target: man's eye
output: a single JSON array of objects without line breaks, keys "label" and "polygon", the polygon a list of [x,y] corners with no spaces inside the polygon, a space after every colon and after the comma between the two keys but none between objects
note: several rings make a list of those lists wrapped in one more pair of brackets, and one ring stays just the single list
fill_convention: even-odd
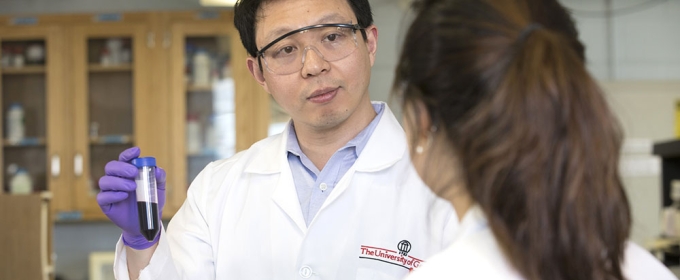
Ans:
[{"label": "man's eye", "polygon": [[285,54],[289,54],[293,52],[293,47],[289,46],[283,48],[278,52]]},{"label": "man's eye", "polygon": [[331,34],[327,36],[327,40],[330,41],[335,41],[337,39],[338,35],[336,34]]},{"label": "man's eye", "polygon": [[284,47],[278,49],[278,50],[274,55],[275,57],[282,56],[286,56],[291,54],[295,52],[296,48],[293,46],[286,46]]}]

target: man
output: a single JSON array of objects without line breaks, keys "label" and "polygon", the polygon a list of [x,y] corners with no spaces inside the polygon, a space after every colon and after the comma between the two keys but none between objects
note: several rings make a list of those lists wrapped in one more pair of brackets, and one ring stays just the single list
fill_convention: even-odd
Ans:
[{"label": "man", "polygon": [[[235,22],[248,53],[247,66],[254,77],[291,117],[292,121],[283,133],[263,140],[231,158],[210,163],[196,178],[189,189],[185,203],[171,221],[167,232],[162,232],[150,245],[135,229],[134,195],[119,195],[134,190],[133,178],[137,170],[127,162],[139,155],[139,149],[134,148],[123,152],[119,160],[107,164],[106,175],[100,181],[101,192],[98,200],[105,214],[124,231],[118,244],[115,268],[117,278],[164,279],[401,279],[425,259],[447,246],[458,224],[458,219],[451,205],[434,195],[419,179],[409,160],[409,153],[403,131],[385,103],[370,103],[368,89],[371,68],[375,60],[378,31],[372,23],[371,9],[367,0],[242,0],[235,6]],[[165,175],[161,170],[158,175],[162,184]],[[159,196],[164,197],[163,184]]]}]

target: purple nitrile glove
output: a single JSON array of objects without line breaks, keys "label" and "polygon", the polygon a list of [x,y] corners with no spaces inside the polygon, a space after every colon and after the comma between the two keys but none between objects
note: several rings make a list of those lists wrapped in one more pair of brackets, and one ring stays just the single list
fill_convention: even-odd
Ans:
[{"label": "purple nitrile glove", "polygon": [[[123,230],[122,238],[125,245],[137,250],[146,249],[157,243],[160,236],[160,232],[151,243],[141,234],[137,209],[136,188],[135,178],[139,172],[137,168],[129,162],[132,160],[139,157],[141,150],[137,147],[132,147],[122,152],[119,156],[119,160],[109,162],[105,167],[105,175],[99,181],[99,186],[101,191],[97,196],[97,200],[104,214],[116,225]],[[165,199],[165,186],[166,176],[165,171],[161,168],[157,166],[155,174],[157,182],[158,213],[161,218]]]}]

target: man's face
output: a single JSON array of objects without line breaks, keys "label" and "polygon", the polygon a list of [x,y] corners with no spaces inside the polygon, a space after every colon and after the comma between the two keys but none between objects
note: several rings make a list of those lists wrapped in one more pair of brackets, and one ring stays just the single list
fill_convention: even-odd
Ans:
[{"label": "man's face", "polygon": [[[251,72],[264,88],[293,119],[296,126],[306,126],[318,130],[333,129],[349,119],[360,106],[370,105],[368,90],[371,68],[374,62],[377,43],[377,30],[374,25],[366,28],[368,39],[364,40],[360,30],[356,31],[357,49],[348,56],[339,60],[329,62],[322,58],[317,51],[310,49],[305,51],[306,57],[301,70],[291,74],[283,75],[270,72],[262,60],[263,71],[261,73],[258,64],[258,58],[248,58],[248,66]],[[267,2],[260,7],[256,29],[256,42],[258,49],[260,49],[287,32],[310,25],[334,23],[356,24],[357,20],[347,0],[281,0]],[[313,38],[308,42],[314,42]],[[301,60],[294,63],[302,63]]]}]

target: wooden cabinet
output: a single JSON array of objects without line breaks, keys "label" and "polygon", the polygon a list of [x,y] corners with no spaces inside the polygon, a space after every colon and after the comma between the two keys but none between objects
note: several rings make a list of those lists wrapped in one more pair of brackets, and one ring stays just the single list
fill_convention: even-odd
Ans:
[{"label": "wooden cabinet", "polygon": [[171,97],[169,118],[171,154],[172,165],[167,167],[168,174],[167,203],[165,213],[172,214],[182,205],[186,196],[186,192],[191,182],[202,169],[210,162],[218,159],[230,157],[238,151],[246,149],[253,143],[267,136],[268,114],[268,96],[252,77],[245,66],[246,52],[242,45],[237,31],[233,26],[233,17],[231,12],[214,13],[188,12],[166,13],[164,20],[165,34],[171,34],[172,38],[168,47],[167,60],[171,62],[169,75]]},{"label": "wooden cabinet", "polygon": [[[9,192],[9,177],[4,175],[11,164],[26,168],[34,182],[34,191],[52,191],[54,198],[51,206],[56,221],[106,220],[96,202],[99,178],[103,175],[106,162],[117,159],[120,152],[131,146],[141,146],[143,156],[154,156],[168,174],[167,197],[163,218],[170,218],[184,202],[189,183],[208,162],[230,156],[266,136],[270,120],[270,100],[268,95],[253,79],[245,66],[246,52],[233,25],[232,11],[200,11],[195,12],[158,12],[142,13],[59,15],[22,18],[0,18],[0,45],[10,53],[20,48],[26,58],[26,49],[35,45],[42,46],[45,54],[43,62],[28,61],[21,67],[0,67],[2,98],[3,148],[0,154],[3,169],[0,173],[4,193]],[[21,102],[25,115],[25,138],[21,141],[8,141],[6,117],[10,104]]]},{"label": "wooden cabinet", "polygon": [[[2,130],[3,147],[0,151],[2,171],[0,175],[3,193],[9,193],[13,175],[25,171],[29,176],[33,192],[41,192],[69,188],[69,181],[63,170],[63,158],[69,154],[69,146],[63,135],[69,132],[68,99],[65,93],[64,58],[64,41],[63,30],[57,27],[29,26],[12,27],[0,26],[0,43],[2,52],[0,54],[0,95]],[[23,112],[23,118],[17,130],[16,123],[9,118],[9,110],[13,108]]]},{"label": "wooden cabinet", "polygon": [[0,225],[2,229],[0,233],[0,279],[39,279],[44,280],[53,279],[54,266],[51,259],[52,227],[49,217],[50,213],[49,208],[50,195],[47,191],[28,195],[12,195],[0,194]]},{"label": "wooden cabinet", "polygon": [[148,57],[151,47],[147,42],[148,26],[143,24],[118,23],[97,25],[77,26],[72,29],[73,70],[74,118],[74,165],[75,209],[81,212],[83,219],[91,219],[104,218],[95,198],[99,190],[98,181],[104,174],[104,167],[109,161],[117,159],[120,152],[135,145],[149,147],[148,139],[153,132],[149,131],[160,119],[154,118],[153,105],[150,95],[149,71],[151,63]]}]

